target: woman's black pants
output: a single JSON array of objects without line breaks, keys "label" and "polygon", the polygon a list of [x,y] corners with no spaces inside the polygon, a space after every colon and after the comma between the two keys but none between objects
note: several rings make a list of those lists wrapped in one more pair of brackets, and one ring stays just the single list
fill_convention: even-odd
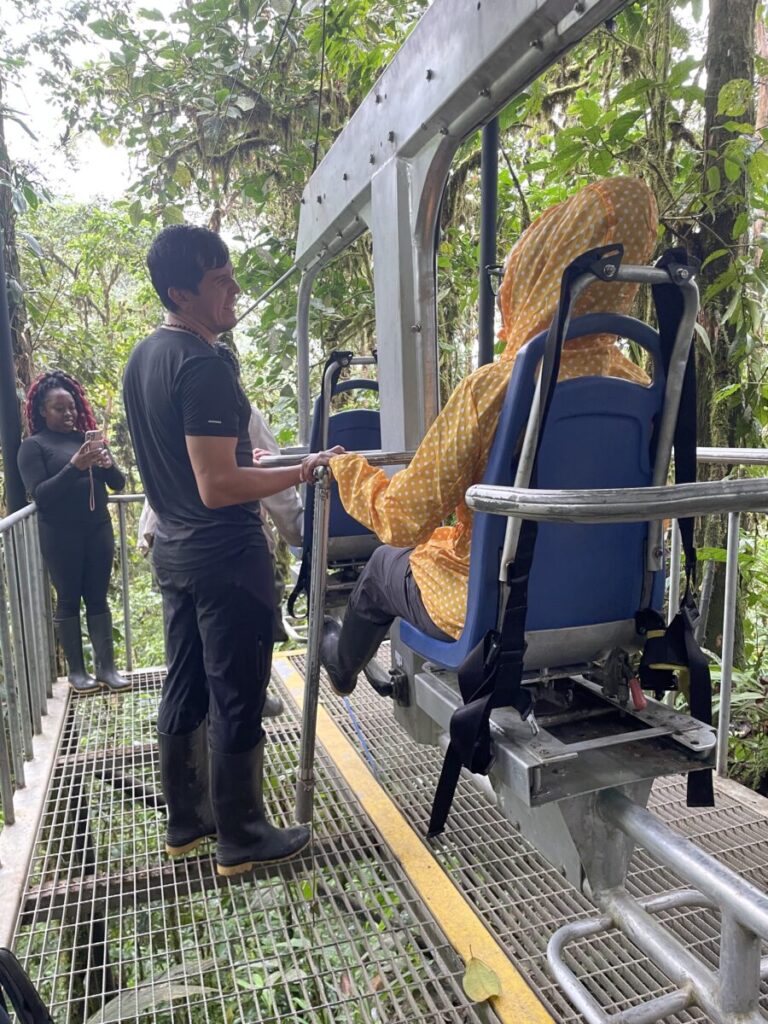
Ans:
[{"label": "woman's black pants", "polygon": [[87,614],[92,617],[108,612],[107,593],[114,556],[114,534],[110,519],[94,524],[68,524],[54,525],[38,519],[41,552],[57,594],[56,620],[64,620],[79,615],[81,598],[85,601]]}]

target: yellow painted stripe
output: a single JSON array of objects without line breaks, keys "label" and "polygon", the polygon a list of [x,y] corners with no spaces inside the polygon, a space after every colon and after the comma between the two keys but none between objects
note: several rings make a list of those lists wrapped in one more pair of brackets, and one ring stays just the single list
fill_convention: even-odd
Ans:
[{"label": "yellow painted stripe", "polygon": [[[554,1024],[553,1019],[471,907],[390,798],[371,774],[363,760],[322,706],[318,710],[317,736],[353,791],[367,814],[376,826],[450,943],[466,963],[472,955],[485,962],[500,979],[501,995],[490,1000],[494,1010],[504,1024]],[[290,666],[287,674],[280,673],[281,679],[301,709],[303,702],[304,681],[285,656],[280,658]]]}]

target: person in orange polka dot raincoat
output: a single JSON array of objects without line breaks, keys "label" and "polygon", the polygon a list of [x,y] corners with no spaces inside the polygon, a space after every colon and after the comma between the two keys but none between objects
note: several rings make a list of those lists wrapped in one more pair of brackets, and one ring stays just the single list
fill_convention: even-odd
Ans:
[{"label": "person in orange polka dot raincoat", "polygon": [[[465,620],[473,516],[464,502],[465,490],[483,476],[515,357],[524,343],[549,326],[557,305],[562,271],[575,257],[593,247],[622,242],[626,264],[647,264],[657,237],[658,214],[654,197],[644,182],[633,178],[615,178],[592,183],[569,199],[549,209],[526,230],[510,252],[498,298],[503,323],[498,337],[506,344],[497,362],[479,368],[460,383],[424,438],[409,466],[389,479],[382,470],[371,467],[362,455],[351,453],[332,456],[329,463],[346,511],[374,532],[385,545],[375,551],[350,598],[343,625],[326,618],[320,656],[338,694],[351,693],[358,674],[375,653],[395,617],[401,616],[440,640],[459,637]],[[567,342],[562,357],[559,380],[588,375],[614,376],[646,384],[646,374],[622,354],[611,335],[594,335]],[[637,286],[632,284],[610,285],[602,282],[591,284],[576,302],[574,315],[602,311],[629,312]],[[455,526],[440,525],[455,511]]]}]

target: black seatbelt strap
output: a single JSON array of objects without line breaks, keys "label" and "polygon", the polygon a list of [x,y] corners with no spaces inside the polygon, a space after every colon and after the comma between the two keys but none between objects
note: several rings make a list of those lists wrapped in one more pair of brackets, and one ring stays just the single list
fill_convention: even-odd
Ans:
[{"label": "black seatbelt strap", "polygon": [[[695,639],[695,630],[699,615],[693,593],[695,584],[697,555],[694,543],[694,523],[692,518],[678,520],[685,560],[685,590],[676,615],[666,628],[659,614],[648,608],[637,614],[638,630],[645,633],[646,639],[640,667],[641,687],[655,690],[657,698],[662,690],[675,688],[673,672],[677,672],[681,690],[686,692],[692,717],[708,725],[712,725],[712,687],[708,660]],[[697,433],[695,350],[691,344],[681,391],[674,441],[675,484],[695,482],[697,473],[696,451]],[[652,289],[657,314],[664,367],[668,371],[683,311],[683,295],[671,279],[668,284],[654,285]],[[711,769],[688,773],[687,806],[714,806],[714,796]],[[669,270],[679,266],[688,268],[692,274],[698,271],[698,262],[690,259],[685,249],[666,250],[655,266]]]},{"label": "black seatbelt strap", "polygon": [[[457,673],[463,705],[453,713],[450,725],[450,741],[435,794],[428,830],[429,838],[440,834],[444,829],[462,767],[478,774],[487,774],[492,762],[490,715],[495,708],[514,707],[525,720],[532,711],[532,700],[522,685],[529,578],[539,524],[533,521],[523,520],[515,558],[508,570],[506,603],[501,631],[491,630],[467,657]],[[623,255],[622,245],[610,245],[588,251],[572,262],[563,273],[557,310],[550,326],[542,361],[537,440],[529,486],[535,489],[538,456],[558,376],[563,342],[566,334],[573,300],[573,286],[577,279],[588,272],[605,281],[615,277]]]},{"label": "black seatbelt strap", "polygon": [[0,1009],[0,1022],[5,1012],[7,1017],[7,1004],[2,996],[6,996],[16,1014],[15,1019],[19,1024],[53,1024],[51,1016],[30,979],[13,953],[5,948],[0,948]]}]

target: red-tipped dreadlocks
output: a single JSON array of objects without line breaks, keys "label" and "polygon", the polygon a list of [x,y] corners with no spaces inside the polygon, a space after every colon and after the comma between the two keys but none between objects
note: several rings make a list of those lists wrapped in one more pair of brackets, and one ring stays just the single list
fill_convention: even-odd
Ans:
[{"label": "red-tipped dreadlocks", "polygon": [[74,400],[77,414],[75,429],[83,433],[87,430],[97,429],[97,425],[92,409],[81,384],[76,378],[62,371],[57,370],[39,375],[29,388],[25,404],[25,414],[31,435],[37,433],[46,427],[41,410],[46,397],[53,389],[62,389],[68,392]]}]

